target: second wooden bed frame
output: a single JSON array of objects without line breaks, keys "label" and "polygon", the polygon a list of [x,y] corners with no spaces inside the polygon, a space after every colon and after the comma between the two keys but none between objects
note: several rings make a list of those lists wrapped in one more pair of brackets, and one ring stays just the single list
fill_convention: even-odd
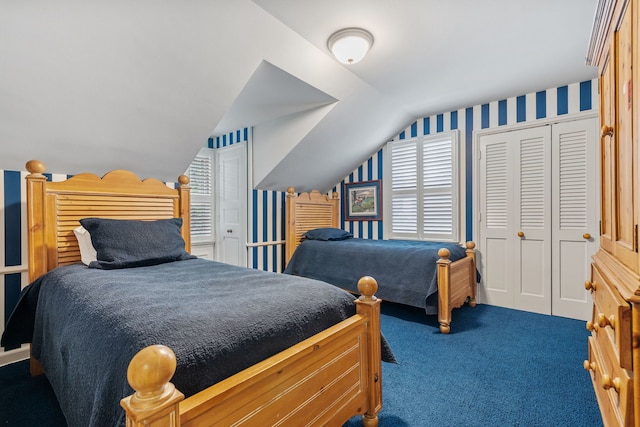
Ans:
[{"label": "second wooden bed frame", "polygon": [[[121,400],[121,405],[126,411],[127,427],[141,426],[320,425],[341,425],[352,416],[361,415],[363,426],[376,427],[382,399],[380,323],[380,301],[373,296],[377,289],[375,280],[365,276],[358,284],[362,296],[357,300],[355,315],[273,356],[186,399],[170,382],[176,366],[175,356],[169,348],[158,345],[142,349],[130,362],[127,377],[135,393]],[[92,174],[80,174],[62,182],[46,182],[44,163],[34,160],[27,163],[27,210],[29,269],[30,282],[55,267],[81,261],[78,245],[73,233],[81,218],[90,217],[149,220],[178,217],[183,219],[182,233],[188,252],[190,248],[189,219],[190,196],[187,177],[181,175],[179,188],[173,189],[154,179],[141,180],[133,173],[121,170],[110,172],[101,178]],[[32,357],[31,370],[33,375],[44,373],[40,363]]]},{"label": "second wooden bed frame", "polygon": [[[444,248],[439,250],[438,254],[440,258],[437,263],[438,305],[438,317],[440,331],[445,334],[449,334],[453,309],[460,307],[466,302],[472,307],[476,307],[476,270],[475,243],[470,241],[466,243],[466,257],[453,262],[449,259],[450,251]],[[340,205],[337,193],[333,193],[331,197],[314,190],[309,193],[301,193],[296,195],[294,188],[290,187],[287,191],[286,204],[286,221],[285,262],[288,263],[299,244],[304,233],[312,229],[328,227],[339,228],[339,211]]]}]

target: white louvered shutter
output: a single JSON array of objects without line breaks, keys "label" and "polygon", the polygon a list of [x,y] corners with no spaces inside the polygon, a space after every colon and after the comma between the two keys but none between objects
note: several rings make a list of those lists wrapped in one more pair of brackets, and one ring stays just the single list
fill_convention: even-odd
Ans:
[{"label": "white louvered shutter", "polygon": [[402,239],[416,239],[446,241],[457,241],[458,207],[457,162],[457,132],[434,135],[389,143],[391,189],[391,238]]},{"label": "white louvered shutter", "polygon": [[454,203],[454,186],[457,179],[453,172],[457,173],[454,161],[454,145],[451,137],[437,139],[427,139],[423,141],[422,159],[423,173],[423,238],[431,240],[457,240],[456,225],[458,220],[456,207]]},{"label": "white louvered shutter", "polygon": [[416,140],[396,142],[390,146],[391,166],[391,211],[392,237],[399,238],[418,238],[418,155],[417,150],[418,146]]},{"label": "white louvered shutter", "polygon": [[507,143],[503,141],[501,142],[487,145],[484,153],[485,169],[485,177],[486,183],[484,187],[485,195],[484,201],[485,221],[487,229],[498,229],[503,230],[507,228],[508,220],[508,205],[509,199],[508,194],[507,147]]},{"label": "white louvered shutter", "polygon": [[588,205],[587,200],[587,133],[584,129],[576,132],[560,133],[559,138],[559,177],[558,181],[559,197],[559,228],[563,230],[571,229],[576,230],[588,230],[587,217],[587,211]]},{"label": "white louvered shutter", "polygon": [[209,149],[203,149],[198,154],[191,164],[187,172],[190,179],[191,195],[191,237],[194,242],[214,241],[213,230],[214,219],[213,206],[213,151]]},{"label": "white louvered shutter", "polygon": [[545,156],[545,138],[541,136],[532,138],[524,139],[520,142],[520,227],[524,229],[535,229],[540,230],[544,229],[547,223],[545,208],[545,197],[547,197],[547,191],[545,181],[547,178],[545,172],[545,162],[549,160]]}]

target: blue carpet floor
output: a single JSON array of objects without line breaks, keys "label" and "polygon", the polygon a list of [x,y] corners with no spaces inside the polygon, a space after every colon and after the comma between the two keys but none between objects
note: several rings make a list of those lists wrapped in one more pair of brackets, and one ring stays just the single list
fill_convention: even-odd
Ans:
[{"label": "blue carpet floor", "polygon": [[[481,426],[601,427],[602,422],[588,374],[583,368],[583,361],[587,356],[587,332],[583,321],[541,315],[484,305],[454,310],[451,335],[440,335],[435,316],[424,316],[424,310],[383,302],[382,330],[398,358],[398,365],[383,363],[383,408],[380,414],[380,427]],[[0,426],[40,426],[63,427],[65,423],[49,385],[44,377],[29,378],[28,363],[24,361],[0,368]],[[360,420],[354,417],[345,426],[350,427],[360,426]]]},{"label": "blue carpet floor", "polygon": [[[597,427],[603,425],[588,373],[583,369],[583,362],[587,357],[587,333],[584,321],[542,315],[479,304],[475,309],[465,306],[453,312],[452,330],[449,335],[439,334],[436,316],[424,316],[422,310],[383,302],[382,328],[399,362],[398,366],[383,362],[383,408],[380,414],[380,427],[425,426],[484,426]],[[353,418],[346,426],[356,426],[361,423]]]}]

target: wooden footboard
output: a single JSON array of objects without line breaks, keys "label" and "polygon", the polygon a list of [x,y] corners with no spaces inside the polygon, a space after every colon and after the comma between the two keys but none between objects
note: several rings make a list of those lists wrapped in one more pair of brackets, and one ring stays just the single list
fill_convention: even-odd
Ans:
[{"label": "wooden footboard", "polygon": [[448,249],[440,249],[438,253],[440,258],[437,262],[438,288],[438,320],[440,324],[440,331],[445,334],[450,333],[451,313],[454,308],[460,307],[468,300],[470,306],[474,307],[476,304],[476,274],[475,243],[470,241],[466,243],[466,257],[457,261],[453,262],[449,260],[450,252]]},{"label": "wooden footboard", "polygon": [[378,284],[370,277],[363,277],[357,285],[362,296],[356,302],[357,314],[334,326],[286,350],[186,399],[169,381],[175,370],[175,354],[165,346],[152,346],[141,350],[131,361],[127,375],[130,384],[137,392],[121,400],[121,404],[127,414],[127,427],[155,426],[306,425],[341,425],[352,416],[362,415],[362,424],[367,427],[377,427],[382,400],[380,322],[380,301],[374,295]]}]

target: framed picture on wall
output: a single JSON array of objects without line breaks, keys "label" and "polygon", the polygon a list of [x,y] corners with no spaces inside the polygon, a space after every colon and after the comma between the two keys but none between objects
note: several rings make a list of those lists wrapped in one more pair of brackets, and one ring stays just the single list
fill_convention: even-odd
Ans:
[{"label": "framed picture on wall", "polygon": [[374,180],[372,181],[366,181],[344,184],[344,209],[346,221],[378,221],[382,219],[382,198],[380,180]]}]

